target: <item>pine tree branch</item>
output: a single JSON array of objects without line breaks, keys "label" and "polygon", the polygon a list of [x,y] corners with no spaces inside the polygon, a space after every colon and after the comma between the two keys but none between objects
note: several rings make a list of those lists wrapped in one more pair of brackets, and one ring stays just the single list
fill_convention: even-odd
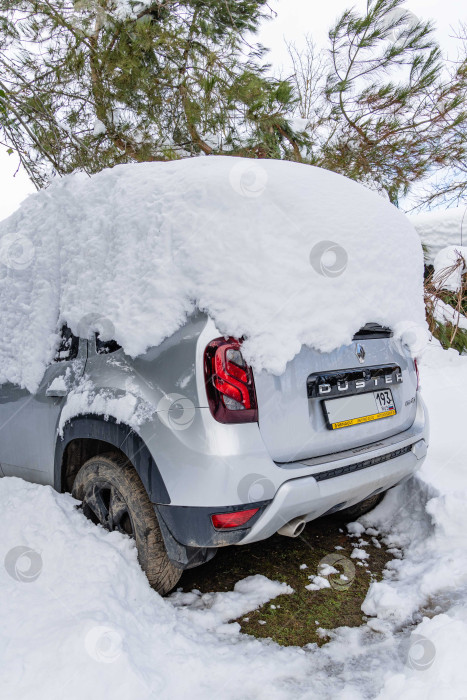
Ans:
[{"label": "pine tree branch", "polygon": [[296,141],[292,137],[291,135],[287,133],[285,129],[279,124],[275,123],[273,126],[290,144],[292,146],[294,153],[296,161],[302,162],[303,160],[299,147]]},{"label": "pine tree branch", "polygon": [[[18,121],[29,136],[36,147],[41,150],[46,158],[53,166],[60,175],[62,172],[59,164],[56,160],[43,146],[38,140],[34,133],[25,122],[18,110],[12,104],[11,100],[8,100],[8,107]],[[0,79],[0,87],[8,97],[9,91]]]}]

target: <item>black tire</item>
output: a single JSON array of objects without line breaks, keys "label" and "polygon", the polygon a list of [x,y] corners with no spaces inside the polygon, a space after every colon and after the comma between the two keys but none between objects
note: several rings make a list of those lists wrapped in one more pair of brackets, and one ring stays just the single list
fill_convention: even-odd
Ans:
[{"label": "black tire", "polygon": [[378,493],[354,505],[344,509],[338,512],[337,515],[345,521],[351,522],[371,511],[380,503],[384,496],[384,493]]},{"label": "black tire", "polygon": [[96,524],[100,524],[108,530],[117,530],[135,539],[140,564],[151,586],[163,596],[174,588],[183,572],[173,565],[168,558],[157,517],[140,477],[127,459],[119,455],[110,453],[92,458],[85,462],[79,471],[73,485],[72,496],[81,501],[84,515]]}]

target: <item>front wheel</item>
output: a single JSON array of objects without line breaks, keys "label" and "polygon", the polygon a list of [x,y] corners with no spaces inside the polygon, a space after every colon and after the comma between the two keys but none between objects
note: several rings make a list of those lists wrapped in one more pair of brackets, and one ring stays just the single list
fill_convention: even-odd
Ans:
[{"label": "front wheel", "polygon": [[127,459],[115,454],[107,454],[94,457],[84,463],[77,475],[72,490],[72,496],[81,501],[84,515],[96,524],[100,524],[110,531],[116,530],[135,539],[140,564],[146,575],[151,586],[159,593],[164,595],[174,588],[183,572],[173,565],[168,557],[156,514],[139,476]]}]

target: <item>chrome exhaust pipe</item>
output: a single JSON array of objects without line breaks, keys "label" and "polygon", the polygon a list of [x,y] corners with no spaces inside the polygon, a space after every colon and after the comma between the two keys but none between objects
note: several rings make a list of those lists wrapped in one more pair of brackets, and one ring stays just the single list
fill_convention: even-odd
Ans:
[{"label": "chrome exhaust pipe", "polygon": [[298,517],[293,519],[280,528],[277,532],[277,534],[294,538],[299,536],[304,530],[306,523],[302,517]]}]

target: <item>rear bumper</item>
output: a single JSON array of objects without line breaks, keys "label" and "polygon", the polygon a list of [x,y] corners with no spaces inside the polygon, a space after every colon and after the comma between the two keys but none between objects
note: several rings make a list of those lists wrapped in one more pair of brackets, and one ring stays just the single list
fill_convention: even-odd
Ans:
[{"label": "rear bumper", "polygon": [[[408,450],[391,459],[359,469],[320,480],[311,476],[288,480],[278,490],[273,500],[239,544],[248,544],[271,536],[292,519],[301,517],[306,521],[310,521],[328,513],[333,512],[358,503],[376,493],[386,491],[414,473],[422,464],[427,452],[427,442],[422,438],[411,444]],[[348,467],[352,465],[342,465],[342,468]]]},{"label": "rear bumper", "polygon": [[[385,491],[412,475],[422,464],[427,452],[429,429],[427,413],[423,401],[419,398],[416,420],[410,429],[383,440],[338,453],[290,463],[275,463],[260,450],[248,457],[240,452],[236,461],[216,459],[217,470],[209,470],[210,480],[219,477],[219,493],[214,489],[209,501],[200,506],[194,504],[192,495],[199,493],[200,489],[193,490],[193,476],[189,482],[191,486],[191,498],[187,498],[184,504],[154,504],[170,554],[170,542],[176,547],[208,550],[223,546],[247,544],[268,538],[291,520],[299,517],[309,521],[360,502],[373,494]],[[224,531],[214,530],[211,520],[211,514],[249,509],[258,506],[258,513],[243,527]],[[245,482],[260,486],[259,499],[247,499],[251,492],[239,487]],[[228,488],[230,481],[237,485],[234,496]]]},{"label": "rear bumper", "polygon": [[[209,559],[218,547],[255,542],[270,537],[293,518],[301,518],[308,521],[357,503],[376,493],[386,491],[414,473],[421,466],[427,451],[427,442],[422,438],[414,442],[412,436],[412,443],[384,452],[380,455],[366,455],[364,461],[338,466],[334,461],[326,473],[321,471],[314,476],[306,476],[288,480],[279,488],[273,500],[228,507],[187,507],[164,505],[155,506],[169,556],[176,565],[186,569],[198,565]],[[213,529],[211,514],[218,512],[231,512],[255,507],[259,510],[248,522],[248,526],[221,531]],[[372,463],[380,458],[380,463]]]}]

